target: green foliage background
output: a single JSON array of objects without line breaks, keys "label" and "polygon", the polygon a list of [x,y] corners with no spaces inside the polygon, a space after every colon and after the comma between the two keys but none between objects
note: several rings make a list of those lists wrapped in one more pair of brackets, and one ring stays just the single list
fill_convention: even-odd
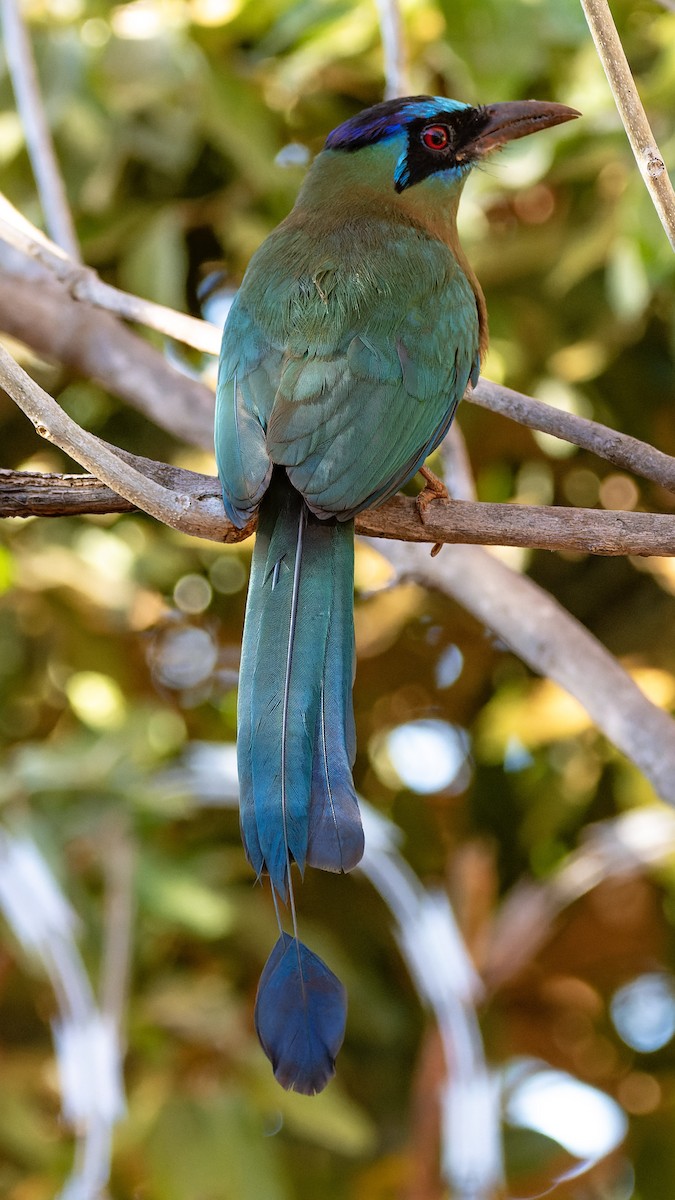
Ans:
[{"label": "green foliage background", "polygon": [[[399,1195],[418,1162],[410,1109],[426,1026],[390,933],[390,917],[364,880],[308,877],[300,898],[306,939],[330,960],[350,989],[350,1021],[336,1082],[317,1101],[284,1094],[275,1085],[251,1027],[256,978],[276,932],[273,910],[244,863],[234,812],[204,805],[167,783],[165,773],[191,741],[234,742],[238,650],[250,550],[193,542],[140,516],[5,522],[0,538],[0,794],[5,822],[32,830],[81,917],[83,954],[95,979],[103,952],[104,882],[108,855],[121,838],[134,847],[136,915],[128,1022],[128,1115],[117,1136],[111,1194],[117,1200],[382,1199]],[[382,58],[375,3],[343,0],[30,0],[27,9],[52,126],[86,261],[112,282],[164,303],[197,311],[198,282],[220,261],[236,285],[251,253],[291,206],[303,169],[274,162],[289,141],[317,150],[330,127],[383,95]],[[511,148],[469,183],[462,237],[487,294],[493,338],[485,375],[625,430],[675,455],[673,258],[628,149],[578,4],[571,0],[407,0],[403,7],[413,89],[481,103],[535,95],[580,107],[584,120]],[[426,881],[448,883],[474,923],[477,951],[501,897],[524,876],[546,882],[592,823],[655,800],[645,782],[552,686],[543,684],[456,605],[414,587],[369,594],[378,573],[372,556],[359,559],[357,715],[359,789],[404,829],[406,856]],[[671,1200],[675,1183],[673,1048],[642,1057],[619,1041],[606,1007],[615,988],[642,971],[672,968],[675,874],[664,867],[658,875],[607,884],[558,923],[537,963],[491,995],[483,1023],[489,1054],[538,1053],[633,1105],[626,1152],[594,1182],[568,1183],[564,1195],[625,1197],[627,1163],[633,1162],[640,1200]],[[0,946],[0,1192],[12,1200],[47,1200],[67,1174],[72,1146],[60,1121],[48,1023],[54,999],[7,934]],[[598,636],[670,708],[675,704],[675,571],[671,563],[528,553],[511,556]],[[461,416],[482,499],[674,510],[673,496],[468,405]],[[650,0],[615,5],[620,30],[666,161],[675,162],[675,15]],[[108,440],[152,457],[212,470],[209,457],[180,445],[100,389],[17,348],[34,375],[82,423]],[[472,768],[460,787],[422,796],[406,789],[383,758],[382,735],[402,722],[432,716],[470,732]],[[41,218],[6,69],[0,62],[0,157],[4,191],[31,219]],[[44,447],[8,399],[0,397],[2,466],[73,469],[58,451]],[[169,686],[161,667],[177,634],[198,629],[212,648],[212,669],[186,686]],[[464,664],[454,684],[440,687],[436,664],[452,645]],[[539,1168],[533,1150],[514,1169],[514,1188],[527,1189]],[[646,1110],[625,1080],[656,1081]]]}]

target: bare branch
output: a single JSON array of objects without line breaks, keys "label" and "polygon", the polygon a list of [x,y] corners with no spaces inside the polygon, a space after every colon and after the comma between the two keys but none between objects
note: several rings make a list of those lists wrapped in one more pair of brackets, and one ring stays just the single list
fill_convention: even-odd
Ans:
[{"label": "bare branch", "polygon": [[83,266],[66,255],[20,215],[6,199],[0,196],[0,240],[34,259],[50,270],[74,299],[86,302],[153,329],[200,351],[218,356],[222,332],[214,325],[122,291],[103,282],[91,268]]},{"label": "bare branch", "polygon": [[490,553],[476,546],[451,546],[433,561],[423,548],[378,541],[377,548],[393,564],[401,578],[414,578],[451,596],[500,637],[533,670],[554,680],[580,702],[599,729],[642,771],[663,800],[675,805],[675,722],[651,702],[605,648],[556,601],[531,580],[512,571]]},{"label": "bare branch", "polygon": [[55,154],[41,96],[31,44],[21,13],[19,0],[0,0],[5,47],[5,57],[22,122],[27,148],[41,201],[45,222],[54,239],[76,262],[79,258],[79,248],[64,185]]},{"label": "bare branch", "polygon": [[385,87],[384,92],[384,99],[392,99],[409,94],[411,89],[407,72],[406,51],[403,33],[403,23],[399,0],[376,0],[380,25],[384,62]]},{"label": "bare branch", "polygon": [[221,540],[223,528],[222,503],[211,497],[177,492],[138,469],[136,456],[128,456],[82,429],[21,369],[4,348],[0,345],[0,382],[12,399],[32,421],[39,435],[53,442],[115,491],[157,519],[184,532]]},{"label": "bare branch", "polygon": [[137,507],[88,474],[65,475],[52,473],[20,472],[0,469],[0,517],[56,517],[89,514],[104,514],[137,511]]},{"label": "bare branch", "polygon": [[[63,284],[46,276],[37,288],[33,279],[23,279],[12,271],[5,277],[0,272],[0,327],[48,357],[75,368],[82,376],[97,379],[117,395],[147,415],[152,421],[188,442],[207,448],[212,447],[213,395],[206,386],[177,372],[157,350],[96,308],[71,298]],[[497,412],[525,426],[542,431],[585,448],[624,469],[631,470],[669,490],[675,491],[675,459],[646,443],[585,418],[553,408],[547,404],[482,378],[475,390],[466,394],[465,401]],[[203,323],[204,342],[221,337],[214,326]],[[184,321],[200,326],[200,322],[174,312],[180,327]],[[0,229],[3,208],[0,197]]]},{"label": "bare branch", "polygon": [[384,506],[364,512],[357,518],[357,530],[363,534],[408,542],[457,543],[471,545],[507,545],[552,550],[572,550],[603,555],[660,555],[671,556],[675,554],[675,516],[664,514],[591,510],[559,507],[435,500],[426,512],[424,522],[420,522],[415,501],[402,496],[396,496]]},{"label": "bare branch", "polygon": [[607,0],[581,0],[587,21],[639,169],[671,245],[675,251],[675,193],[635,85]]},{"label": "bare branch", "polygon": [[[414,499],[399,495],[380,507],[360,514],[355,525],[361,535],[411,542],[515,546],[553,550],[569,550],[605,555],[675,556],[675,516],[661,514],[605,511],[470,502],[458,500],[433,502],[422,525]],[[127,512],[143,506],[124,499],[90,475],[62,475],[0,470],[0,517],[55,516]],[[125,453],[98,441],[144,477],[157,481],[173,495],[176,505],[181,497],[189,497],[193,507],[186,532],[215,541],[236,541],[252,532],[253,524],[243,534],[228,523],[221,508],[219,520],[214,516],[220,505],[220,487],[218,479]],[[178,528],[185,528],[181,521],[166,521]],[[199,515],[206,504],[206,520]]]},{"label": "bare branch", "polygon": [[458,422],[454,421],[447,435],[441,444],[440,449],[444,467],[445,483],[450,496],[455,499],[473,501],[477,499],[476,485],[465,439]]},{"label": "bare branch", "polygon": [[195,349],[215,357],[219,354],[222,337],[222,330],[210,323],[122,291],[103,282],[92,269],[73,274],[68,281],[69,291],[76,300],[88,302],[124,318],[142,324]]},{"label": "bare branch", "polygon": [[524,426],[547,433],[588,450],[616,465],[636,473],[671,491],[675,491],[675,459],[640,440],[583,417],[554,408],[540,401],[482,378],[475,390],[467,393],[465,400],[504,415]]},{"label": "bare branch", "polygon": [[50,360],[63,364],[84,378],[94,379],[159,426],[187,443],[211,450],[213,443],[213,393],[205,384],[178,372],[158,349],[129,329],[109,313],[72,299],[63,286],[38,266],[33,265],[31,277],[23,278],[15,274],[0,274],[0,328]]}]

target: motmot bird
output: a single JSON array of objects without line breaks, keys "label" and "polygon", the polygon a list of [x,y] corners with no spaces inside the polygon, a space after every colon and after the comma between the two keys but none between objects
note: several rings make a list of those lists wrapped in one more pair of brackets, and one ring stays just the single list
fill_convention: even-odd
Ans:
[{"label": "motmot bird", "polygon": [[464,391],[476,383],[487,342],[486,306],[480,286],[459,244],[456,221],[460,194],[472,168],[505,143],[580,115],[564,105],[530,100],[477,107],[441,97],[415,96],[378,103],[335,128],[309,170],[291,213],[253,255],[224,327],[217,393],[215,447],[226,513],[237,528],[259,514],[243,634],[238,700],[238,758],[241,829],[246,855],[257,875],[269,874],[274,898],[290,904],[294,934],[281,933],[261,976],[256,1005],[256,1028],[280,1084],[312,1095],[330,1080],[345,1028],[346,999],[338,978],[298,939],[291,864],[348,872],[363,856],[363,835],[352,775],[355,747],[352,689],[354,674],[353,575],[355,514],[386,501],[414,475],[445,436]]}]

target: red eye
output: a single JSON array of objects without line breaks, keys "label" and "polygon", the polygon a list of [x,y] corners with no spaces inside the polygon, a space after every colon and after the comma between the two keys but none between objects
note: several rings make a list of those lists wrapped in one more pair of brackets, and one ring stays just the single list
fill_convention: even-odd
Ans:
[{"label": "red eye", "polygon": [[427,149],[434,151],[441,151],[447,148],[451,141],[451,134],[449,128],[444,125],[433,125],[424,129],[422,133],[422,142]]}]

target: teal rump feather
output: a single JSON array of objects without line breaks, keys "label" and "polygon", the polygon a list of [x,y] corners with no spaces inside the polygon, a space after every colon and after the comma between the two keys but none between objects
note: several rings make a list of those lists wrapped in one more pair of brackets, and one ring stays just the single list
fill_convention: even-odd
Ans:
[{"label": "teal rump feather", "polygon": [[474,162],[505,141],[571,118],[574,110],[534,101],[476,108],[440,97],[412,97],[377,105],[335,129],[310,170],[292,212],[252,258],[224,329],[217,393],[215,448],[226,513],[240,529],[257,513],[258,523],[245,620],[238,700],[238,754],[241,828],[246,854],[257,876],[269,875],[275,897],[290,903],[294,936],[282,932],[262,975],[256,1005],[256,1027],[281,1084],[312,1094],[329,1080],[344,1032],[346,1001],[340,981],[298,940],[291,866],[349,871],[363,853],[363,836],[352,776],[355,748],[352,690],[354,667],[353,584],[353,517],[390,497],[414,474],[445,435],[468,383],[476,381],[487,335],[483,296],[456,238],[456,212],[464,180]]}]

